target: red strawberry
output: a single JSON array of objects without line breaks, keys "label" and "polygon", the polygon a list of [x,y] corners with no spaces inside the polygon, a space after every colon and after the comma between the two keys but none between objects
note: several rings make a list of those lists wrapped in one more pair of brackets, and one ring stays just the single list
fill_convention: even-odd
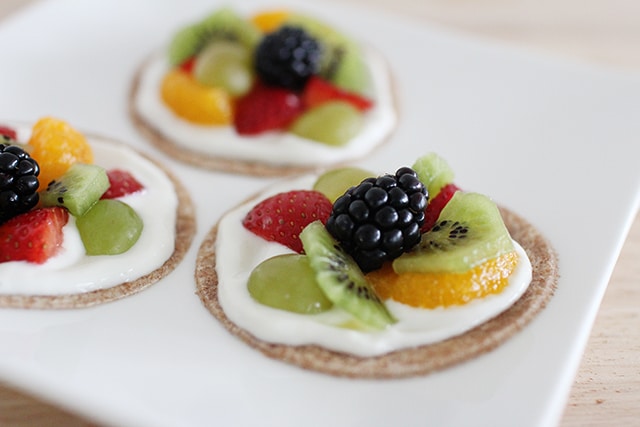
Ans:
[{"label": "red strawberry", "polygon": [[424,224],[420,231],[423,233],[430,230],[435,224],[442,210],[453,196],[455,192],[461,189],[454,184],[450,183],[443,187],[434,198],[430,200],[425,210],[425,219]]},{"label": "red strawberry", "polygon": [[59,207],[50,207],[33,210],[14,217],[0,226],[0,262],[17,261],[26,261],[39,264],[43,263],[49,258],[57,253],[63,241],[62,227],[67,223],[69,215],[66,209]]},{"label": "red strawberry", "polygon": [[332,205],[328,198],[320,192],[308,190],[298,190],[278,194],[260,202],[247,214],[243,221],[244,227],[265,240],[278,242],[299,253],[303,252],[302,244],[299,238],[299,233],[311,222],[318,220],[325,224],[332,209]]},{"label": "red strawberry", "polygon": [[285,129],[294,121],[303,110],[301,100],[299,95],[286,89],[258,84],[246,95],[237,101],[235,113],[234,124],[237,132],[242,135],[255,135],[270,130]]},{"label": "red strawberry", "polygon": [[189,74],[191,74],[195,65],[196,57],[194,56],[186,60],[181,64],[180,63],[180,68],[184,71]]},{"label": "red strawberry", "polygon": [[113,199],[142,190],[145,187],[138,181],[129,172],[117,169],[106,171],[109,179],[110,186],[106,192],[101,197],[101,199]]},{"label": "red strawberry", "polygon": [[361,111],[365,111],[372,107],[373,103],[372,101],[358,94],[344,90],[334,85],[330,82],[322,79],[316,76],[312,76],[308,81],[306,86],[302,95],[303,104],[308,108],[316,106],[329,101],[340,100],[348,102]]},{"label": "red strawberry", "polygon": [[0,126],[0,136],[4,136],[10,139],[15,140],[17,139],[17,135],[16,131],[12,128],[5,126]]}]

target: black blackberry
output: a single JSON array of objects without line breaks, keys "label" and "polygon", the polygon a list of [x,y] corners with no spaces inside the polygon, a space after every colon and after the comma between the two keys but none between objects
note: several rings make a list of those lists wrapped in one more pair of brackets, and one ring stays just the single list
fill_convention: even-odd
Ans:
[{"label": "black blackberry", "polygon": [[282,87],[296,91],[303,89],[309,77],[318,71],[320,65],[321,47],[317,40],[311,36],[301,28],[285,25],[278,30],[265,36],[255,50],[255,65],[257,73],[261,80],[268,85]]},{"label": "black blackberry", "polygon": [[29,210],[38,203],[39,197],[37,191],[39,184],[38,176],[40,171],[38,163],[33,159],[19,146],[0,144],[0,223]]},{"label": "black blackberry", "polygon": [[375,178],[367,178],[359,185],[351,188],[334,203],[333,209],[325,225],[329,232],[354,259],[365,273],[380,268],[385,261],[393,260],[419,243],[421,238],[420,229],[423,225],[425,216],[424,212],[428,198],[426,188],[419,180],[415,171],[405,166],[397,171],[395,175],[388,174]]}]

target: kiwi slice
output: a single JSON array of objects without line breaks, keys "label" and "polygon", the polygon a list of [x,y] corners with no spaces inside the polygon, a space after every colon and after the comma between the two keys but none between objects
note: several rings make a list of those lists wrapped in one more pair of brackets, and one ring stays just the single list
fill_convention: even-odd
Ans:
[{"label": "kiwi slice", "polygon": [[43,206],[61,206],[66,208],[72,215],[77,217],[85,214],[100,198],[109,187],[110,183],[105,169],[97,165],[89,164],[75,163],[59,178],[50,182],[45,190],[41,192],[40,199]]},{"label": "kiwi slice", "polygon": [[476,193],[465,193],[458,190],[443,209],[436,223],[431,230],[423,234],[419,246],[412,251],[401,256],[393,261],[393,268],[396,273],[417,272],[421,273],[438,272],[462,273],[489,260],[514,250],[513,242],[496,205],[486,196]]},{"label": "kiwi slice", "polygon": [[207,45],[211,42],[219,40],[238,42],[252,52],[262,36],[260,30],[251,22],[243,18],[229,8],[222,8],[198,22],[182,29],[175,34],[169,45],[168,54],[169,61],[172,65],[177,66],[197,54]]},{"label": "kiwi slice", "polygon": [[371,86],[371,77],[360,48],[354,41],[332,27],[323,22],[308,16],[293,13],[286,19],[285,24],[301,27],[319,41],[322,49],[322,57],[319,75],[345,90],[360,94],[367,94]]},{"label": "kiwi slice", "polygon": [[453,181],[454,177],[454,173],[446,160],[435,153],[429,153],[416,160],[412,167],[416,172],[420,180],[425,186],[427,189],[430,200],[431,200],[439,193],[442,188]]},{"label": "kiwi slice", "polygon": [[355,262],[339,245],[326,230],[323,224],[319,220],[309,224],[299,235],[311,266],[315,272],[317,283],[329,300],[364,323],[375,328],[382,329],[396,321],[379,298]]}]

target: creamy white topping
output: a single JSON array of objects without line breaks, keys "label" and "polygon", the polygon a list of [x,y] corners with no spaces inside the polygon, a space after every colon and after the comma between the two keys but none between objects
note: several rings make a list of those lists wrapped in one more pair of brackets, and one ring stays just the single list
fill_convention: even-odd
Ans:
[{"label": "creamy white topping", "polygon": [[250,137],[240,136],[229,126],[211,126],[197,125],[179,118],[161,100],[160,89],[162,79],[170,67],[165,55],[161,53],[154,56],[143,68],[135,101],[135,107],[142,116],[166,137],[178,144],[198,152],[221,157],[248,161],[257,160],[264,163],[308,166],[309,165],[327,165],[360,157],[386,138],[396,124],[396,117],[390,77],[384,59],[368,48],[364,53],[372,78],[372,97],[375,102],[373,108],[364,114],[362,129],[355,137],[344,146],[335,147],[305,139],[289,133],[273,131]]},{"label": "creamy white topping", "polygon": [[[385,303],[398,322],[382,331],[361,331],[335,326],[350,321],[350,315],[335,307],[327,312],[316,315],[301,315],[264,306],[253,300],[246,287],[250,273],[259,263],[272,256],[293,252],[282,245],[265,241],[245,229],[240,222],[255,203],[255,199],[227,213],[219,223],[216,245],[216,270],[219,282],[218,289],[219,301],[229,319],[262,340],[292,345],[317,344],[327,348],[362,356],[374,356],[400,349],[432,343],[460,334],[492,318],[512,305],[526,290],[531,280],[532,271],[530,261],[522,248],[514,242],[520,259],[516,270],[510,278],[509,284],[501,293],[477,300],[462,306],[432,309],[418,309],[390,300]],[[311,188],[316,176],[306,176],[298,179],[280,183],[261,195],[260,199],[287,190]]]},{"label": "creamy white topping", "polygon": [[7,294],[38,295],[54,295],[84,292],[106,288],[136,279],[157,269],[172,255],[175,245],[175,225],[178,200],[172,183],[163,171],[128,147],[89,139],[94,153],[95,163],[107,169],[116,168],[127,170],[146,188],[142,191],[119,199],[131,206],[143,220],[143,231],[138,241],[130,250],[123,254],[110,256],[86,256],[74,219],[71,215],[68,223],[64,228],[64,240],[60,252],[41,265],[21,261],[0,263],[0,293]]}]

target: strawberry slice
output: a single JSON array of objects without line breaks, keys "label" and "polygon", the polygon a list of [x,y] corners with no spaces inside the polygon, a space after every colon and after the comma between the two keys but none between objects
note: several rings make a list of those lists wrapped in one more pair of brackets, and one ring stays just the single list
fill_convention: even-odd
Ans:
[{"label": "strawberry slice", "polygon": [[113,169],[106,172],[111,186],[108,189],[101,197],[101,199],[112,199],[117,198],[140,191],[145,188],[132,174],[127,171],[117,169]]},{"label": "strawberry slice", "polygon": [[270,130],[286,129],[299,115],[303,111],[301,99],[299,95],[284,88],[274,87],[258,84],[246,95],[237,101],[234,122],[235,130],[242,135],[255,135]]},{"label": "strawberry slice", "polygon": [[258,203],[246,216],[243,220],[243,226],[250,231],[266,240],[280,243],[299,253],[303,253],[302,243],[299,238],[300,232],[311,222],[318,220],[325,224],[332,209],[332,205],[328,198],[320,192],[309,190],[297,190],[277,194]]},{"label": "strawberry slice", "polygon": [[12,128],[7,126],[1,126],[0,124],[0,136],[3,136],[7,138],[15,141],[17,139],[17,135],[16,131]]},{"label": "strawberry slice", "polygon": [[344,90],[334,85],[328,81],[316,76],[312,76],[308,81],[302,95],[302,100],[305,107],[310,108],[321,104],[330,101],[342,100],[350,103],[360,111],[366,111],[374,105],[372,101],[358,94]]},{"label": "strawberry slice", "polygon": [[192,56],[186,60],[182,63],[181,63],[179,67],[184,71],[189,74],[192,74],[194,66],[195,66],[196,57]]},{"label": "strawberry slice", "polygon": [[435,224],[442,210],[453,196],[456,191],[460,191],[459,187],[452,183],[449,183],[442,188],[434,198],[430,200],[425,210],[425,219],[424,224],[421,229],[422,233],[429,231]]},{"label": "strawberry slice", "polygon": [[62,229],[68,221],[69,215],[66,209],[59,207],[50,207],[33,210],[14,217],[0,226],[0,263],[12,261],[26,261],[41,264],[57,253],[63,242],[63,233]]}]

